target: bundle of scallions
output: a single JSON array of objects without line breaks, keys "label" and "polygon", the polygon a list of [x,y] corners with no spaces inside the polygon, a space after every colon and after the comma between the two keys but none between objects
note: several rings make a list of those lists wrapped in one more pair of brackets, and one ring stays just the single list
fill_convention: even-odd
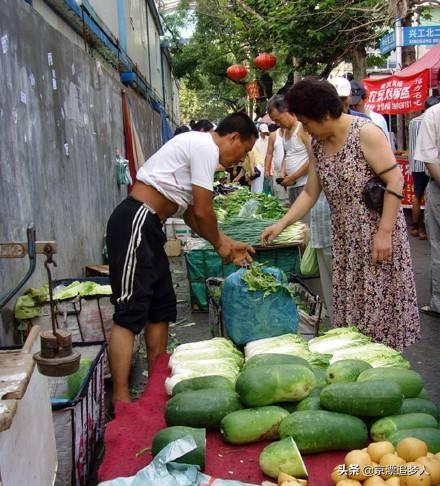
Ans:
[{"label": "bundle of scallions", "polygon": [[[277,222],[277,220],[254,218],[240,218],[236,217],[222,223],[220,223],[220,228],[226,235],[235,240],[242,241],[254,246],[261,246],[261,233],[269,226]],[[301,244],[304,243],[306,229],[306,225],[300,222],[296,222],[283,230],[273,241],[271,245]]]}]

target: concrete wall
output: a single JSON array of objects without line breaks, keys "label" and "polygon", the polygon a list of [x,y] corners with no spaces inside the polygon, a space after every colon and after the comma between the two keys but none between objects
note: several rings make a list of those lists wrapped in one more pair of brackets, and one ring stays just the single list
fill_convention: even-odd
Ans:
[{"label": "concrete wall", "polygon": [[149,48],[151,67],[151,75],[150,80],[151,86],[158,99],[163,99],[162,80],[161,60],[160,37],[159,31],[154,21],[150,8],[148,8],[149,15],[148,16],[148,30]]},{"label": "concrete wall", "polygon": [[[106,222],[112,210],[126,195],[126,187],[119,188],[116,183],[114,162],[116,153],[125,153],[121,95],[122,86],[117,72],[106,67],[105,63],[93,58],[51,26],[31,7],[22,0],[2,0],[2,14],[0,18],[0,85],[2,89],[0,110],[0,241],[25,240],[27,223],[35,223],[38,240],[56,240],[58,244],[57,267],[54,271],[54,278],[82,277],[85,264],[102,262],[101,253]],[[146,158],[161,146],[161,127],[159,115],[149,108],[145,100],[129,89],[132,110]],[[28,265],[27,260],[0,260],[0,295],[11,288],[24,276]],[[2,309],[0,320],[0,345],[10,342],[13,330],[8,309]],[[39,286],[47,282],[41,255],[34,276],[25,286]]]}]

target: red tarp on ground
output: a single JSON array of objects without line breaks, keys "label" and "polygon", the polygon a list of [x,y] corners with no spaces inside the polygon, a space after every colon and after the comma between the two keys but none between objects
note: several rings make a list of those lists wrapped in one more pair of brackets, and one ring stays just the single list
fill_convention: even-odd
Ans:
[{"label": "red tarp on ground", "polygon": [[367,109],[380,113],[387,114],[400,114],[418,111],[424,109],[424,103],[428,95],[428,88],[437,86],[437,74],[440,67],[440,44],[437,44],[417,61],[394,75],[376,78],[367,78],[362,81],[367,92]]},{"label": "red tarp on ground", "polygon": [[[99,469],[98,476],[100,481],[108,480],[120,477],[133,476],[150,462],[152,458],[150,452],[141,452],[146,448],[151,446],[152,439],[157,432],[166,426],[164,418],[164,408],[168,398],[165,391],[164,384],[165,380],[169,375],[168,365],[169,355],[161,355],[158,360],[144,392],[139,401],[130,404],[117,402],[115,413],[116,418],[107,424],[104,438],[105,446],[105,456]],[[210,431],[207,435],[206,462],[206,473],[219,478],[240,480],[244,482],[259,484],[263,481],[269,479],[261,473],[258,463],[259,454],[268,442],[238,446],[232,446],[223,442],[218,433]],[[343,463],[344,451],[303,456],[308,469],[310,486],[329,486],[333,484],[330,478],[331,471],[335,465]]]}]

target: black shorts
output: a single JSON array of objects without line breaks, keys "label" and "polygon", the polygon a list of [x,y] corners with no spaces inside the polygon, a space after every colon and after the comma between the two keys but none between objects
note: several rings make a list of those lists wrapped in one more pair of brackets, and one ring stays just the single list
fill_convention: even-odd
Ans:
[{"label": "black shorts", "polygon": [[168,322],[176,320],[176,298],[172,282],[168,258],[164,249],[166,237],[158,216],[150,211],[147,206],[129,197],[116,207],[108,222],[106,239],[107,243],[110,275],[110,281],[113,293],[112,302],[116,309],[113,318],[115,323],[138,334],[148,322]]},{"label": "black shorts", "polygon": [[414,192],[419,202],[422,198],[426,188],[429,181],[429,176],[424,172],[413,172]]}]

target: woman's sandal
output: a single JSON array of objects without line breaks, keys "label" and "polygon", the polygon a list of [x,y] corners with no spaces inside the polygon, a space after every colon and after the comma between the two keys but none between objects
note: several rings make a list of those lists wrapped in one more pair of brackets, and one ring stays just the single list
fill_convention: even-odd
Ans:
[{"label": "woman's sandal", "polygon": [[430,306],[422,306],[420,310],[421,310],[421,312],[427,315],[440,318],[440,312],[435,311],[430,308]]}]

